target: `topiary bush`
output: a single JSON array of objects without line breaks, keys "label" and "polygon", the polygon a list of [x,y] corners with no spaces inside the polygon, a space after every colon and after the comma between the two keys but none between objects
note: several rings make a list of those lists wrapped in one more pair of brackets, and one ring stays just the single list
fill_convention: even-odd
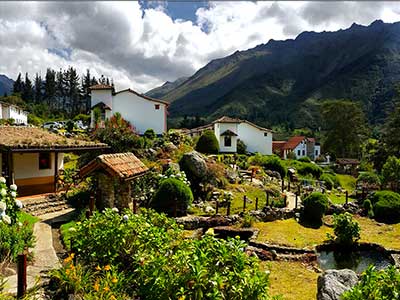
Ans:
[{"label": "topiary bush", "polygon": [[247,146],[242,140],[238,139],[237,142],[237,153],[240,154],[246,154],[247,150]]},{"label": "topiary bush", "polygon": [[206,130],[200,137],[196,145],[196,150],[202,153],[211,154],[218,154],[219,150],[219,144],[217,139],[215,136],[214,132],[210,130]]},{"label": "topiary bush", "polygon": [[400,221],[400,194],[390,191],[380,191],[373,194],[370,199],[373,204],[373,210],[375,217],[377,220],[389,223],[395,223]]},{"label": "topiary bush", "polygon": [[186,184],[179,180],[175,178],[169,178],[162,181],[159,188],[150,203],[150,206],[158,212],[162,212],[167,214],[170,216],[174,216],[176,208],[176,216],[181,216],[186,215],[187,211],[187,207],[192,203],[193,199],[193,195],[191,189]]},{"label": "topiary bush", "polygon": [[381,180],[379,176],[374,172],[360,172],[360,173],[357,179],[357,184],[361,184],[374,185],[378,186],[381,184]]},{"label": "topiary bush", "polygon": [[303,213],[303,219],[314,224],[319,225],[322,223],[322,218],[324,215],[329,205],[328,198],[323,194],[319,192],[313,192],[307,197],[303,200],[303,204],[304,208]]},{"label": "topiary bush", "polygon": [[308,175],[312,175],[315,178],[319,179],[323,172],[322,168],[317,165],[313,163],[302,163],[298,168],[298,172],[299,174],[304,176]]}]

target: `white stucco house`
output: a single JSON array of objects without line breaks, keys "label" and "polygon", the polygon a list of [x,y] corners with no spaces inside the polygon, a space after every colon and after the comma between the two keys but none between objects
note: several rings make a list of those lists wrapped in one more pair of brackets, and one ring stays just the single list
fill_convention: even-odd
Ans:
[{"label": "white stucco house", "polygon": [[296,159],[298,159],[306,156],[313,160],[317,159],[321,154],[321,149],[320,144],[316,142],[314,138],[308,138],[304,136],[295,136],[286,141],[273,141],[273,149],[274,153],[280,155],[284,159],[288,158],[289,153],[293,153]]},{"label": "white stucco house", "polygon": [[242,140],[247,147],[247,151],[251,153],[258,152],[267,155],[272,155],[272,130],[267,129],[245,120],[223,116],[210,124],[189,130],[189,135],[193,137],[194,136],[201,135],[204,130],[213,130],[216,137],[219,143],[219,151],[225,153],[237,153],[237,144],[238,140]]},{"label": "white stucco house", "polygon": [[13,119],[15,124],[28,124],[28,112],[25,111],[19,107],[15,105],[8,103],[4,102],[0,102],[0,119],[5,119],[5,120],[9,119]]},{"label": "white stucco house", "polygon": [[142,134],[148,129],[153,129],[157,135],[167,132],[167,113],[168,103],[164,101],[148,97],[137,92],[131,89],[127,89],[117,92],[114,91],[113,87],[102,84],[91,86],[91,127],[95,128],[94,115],[93,110],[97,107],[101,110],[100,124],[117,112],[121,114],[122,118],[130,122],[134,127],[137,133]]}]

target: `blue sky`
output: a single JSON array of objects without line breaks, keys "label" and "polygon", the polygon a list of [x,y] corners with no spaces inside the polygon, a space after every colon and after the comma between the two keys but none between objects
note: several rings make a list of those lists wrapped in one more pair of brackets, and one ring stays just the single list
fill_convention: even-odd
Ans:
[{"label": "blue sky", "polygon": [[195,23],[196,21],[196,12],[198,8],[203,7],[208,7],[209,3],[208,1],[145,1],[141,0],[139,2],[143,10],[150,8],[155,8],[161,6],[163,7],[165,12],[174,20],[180,19],[189,20]]}]

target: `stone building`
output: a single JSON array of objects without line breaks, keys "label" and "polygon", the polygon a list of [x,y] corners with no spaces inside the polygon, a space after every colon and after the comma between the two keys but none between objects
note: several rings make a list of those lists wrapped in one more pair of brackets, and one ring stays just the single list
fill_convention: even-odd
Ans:
[{"label": "stone building", "polygon": [[121,209],[128,208],[131,198],[131,181],[145,174],[149,169],[132,153],[118,153],[114,154],[104,154],[99,156],[80,169],[81,178],[94,173],[97,185],[96,196],[97,201],[96,205],[100,209],[107,207],[116,207],[121,210]]}]

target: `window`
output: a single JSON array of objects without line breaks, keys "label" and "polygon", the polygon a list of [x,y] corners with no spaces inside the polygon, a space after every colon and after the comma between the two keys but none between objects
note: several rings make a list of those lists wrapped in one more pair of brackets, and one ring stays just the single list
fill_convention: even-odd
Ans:
[{"label": "window", "polygon": [[302,155],[305,156],[305,150],[302,150]]},{"label": "window", "polygon": [[160,108],[160,104],[156,104],[154,105],[156,110],[159,110]]},{"label": "window", "polygon": [[315,150],[315,156],[318,156],[318,150]]},{"label": "window", "polygon": [[48,152],[42,152],[44,153],[39,153],[39,169],[51,169],[50,153]]},{"label": "window", "polygon": [[231,141],[231,137],[229,136],[225,136],[224,139],[224,146],[227,147],[231,147],[232,142]]},{"label": "window", "polygon": [[264,132],[264,136],[267,137],[268,135],[268,133],[266,132]]},{"label": "window", "polygon": [[297,156],[300,156],[301,155],[301,151],[299,150],[297,150]]}]

